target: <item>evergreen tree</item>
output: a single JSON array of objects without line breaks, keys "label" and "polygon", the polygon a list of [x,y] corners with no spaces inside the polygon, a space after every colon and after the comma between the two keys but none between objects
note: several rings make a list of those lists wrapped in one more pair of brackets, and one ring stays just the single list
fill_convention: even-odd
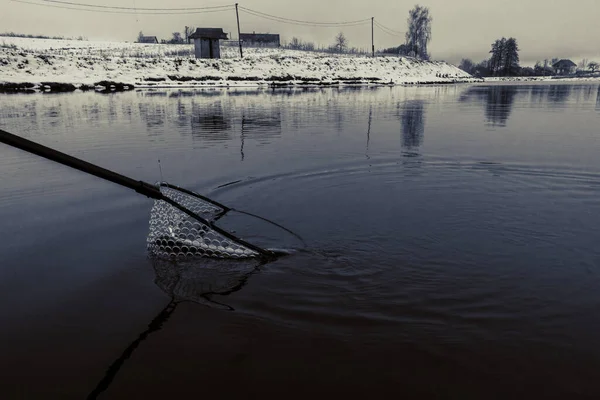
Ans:
[{"label": "evergreen tree", "polygon": [[492,54],[489,61],[489,67],[491,75],[494,76],[498,75],[503,68],[505,52],[506,38],[503,38],[495,41],[492,45],[490,52]]},{"label": "evergreen tree", "polygon": [[518,52],[519,50],[516,38],[512,38],[507,39],[503,37],[503,38],[497,40],[493,43],[490,51],[491,55],[489,62],[490,72],[492,75],[499,76],[506,76],[514,74],[519,71],[519,57]]},{"label": "evergreen tree", "polygon": [[517,73],[519,69],[519,57],[518,53],[519,49],[516,39],[512,37],[505,41],[504,50],[504,75],[507,76]]}]

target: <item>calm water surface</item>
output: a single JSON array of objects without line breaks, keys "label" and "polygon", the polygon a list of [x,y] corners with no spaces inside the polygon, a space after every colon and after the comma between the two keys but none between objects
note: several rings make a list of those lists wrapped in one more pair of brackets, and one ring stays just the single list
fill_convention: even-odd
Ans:
[{"label": "calm water surface", "polygon": [[143,91],[117,94],[17,95],[0,97],[0,128],[140,180],[155,182],[162,179],[212,197],[231,206],[267,217],[298,233],[305,242],[252,218],[234,216],[223,223],[250,241],[291,250],[292,254],[266,265],[196,261],[171,266],[148,258],[145,244],[152,201],[131,191],[1,144],[0,149],[0,294],[0,394],[5,399],[69,399],[198,398],[208,395],[219,398],[305,398],[385,396],[419,398],[600,398],[600,89],[598,85],[540,85],[411,87],[341,90],[260,90],[252,89]]}]

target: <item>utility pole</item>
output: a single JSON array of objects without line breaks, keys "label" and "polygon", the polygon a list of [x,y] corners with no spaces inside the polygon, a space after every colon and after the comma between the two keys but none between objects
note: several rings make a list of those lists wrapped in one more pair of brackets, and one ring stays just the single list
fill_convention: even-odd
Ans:
[{"label": "utility pole", "polygon": [[374,42],[374,17],[371,18],[372,22],[372,52],[372,56],[375,57]]},{"label": "utility pole", "polygon": [[238,7],[238,3],[235,3],[236,13],[237,22],[238,34],[238,38],[240,53],[240,57],[243,58],[243,54],[241,38],[240,29],[239,16]]}]

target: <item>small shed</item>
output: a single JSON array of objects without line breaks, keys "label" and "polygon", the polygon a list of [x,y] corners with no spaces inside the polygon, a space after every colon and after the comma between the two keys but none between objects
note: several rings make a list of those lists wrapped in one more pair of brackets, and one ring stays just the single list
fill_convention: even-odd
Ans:
[{"label": "small shed", "polygon": [[143,43],[158,44],[158,40],[156,36],[140,36],[138,40],[138,43]]},{"label": "small shed", "polygon": [[257,46],[278,47],[280,46],[280,34],[266,34],[258,33],[252,32],[254,33],[241,33],[240,38],[244,44]]},{"label": "small shed", "polygon": [[568,59],[562,59],[552,65],[554,66],[553,67],[559,75],[569,75],[574,73],[576,68],[576,64],[572,61]]},{"label": "small shed", "polygon": [[188,36],[189,38],[194,40],[195,50],[195,58],[212,58],[216,59],[220,58],[220,44],[219,40],[224,39],[228,39],[227,35],[222,28],[197,28],[195,32]]}]

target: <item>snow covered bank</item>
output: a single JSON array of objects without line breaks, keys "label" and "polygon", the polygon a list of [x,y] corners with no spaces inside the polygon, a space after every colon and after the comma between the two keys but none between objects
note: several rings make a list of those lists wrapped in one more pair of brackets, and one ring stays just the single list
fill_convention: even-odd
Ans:
[{"label": "snow covered bank", "polygon": [[263,85],[276,86],[304,85],[411,84],[448,83],[480,81],[454,66],[443,62],[429,62],[403,57],[362,57],[266,48],[249,48],[245,50],[244,59],[238,59],[236,48],[223,47],[223,60],[198,60],[192,57],[194,47],[186,45],[149,45],[130,43],[102,42],[13,38],[0,38],[0,82],[6,87],[18,88],[20,84],[34,84],[27,89],[32,90],[45,87],[52,91],[64,84],[71,84],[77,87],[92,88],[102,81],[108,82],[109,91],[111,82],[131,85],[128,87],[253,86]]}]

